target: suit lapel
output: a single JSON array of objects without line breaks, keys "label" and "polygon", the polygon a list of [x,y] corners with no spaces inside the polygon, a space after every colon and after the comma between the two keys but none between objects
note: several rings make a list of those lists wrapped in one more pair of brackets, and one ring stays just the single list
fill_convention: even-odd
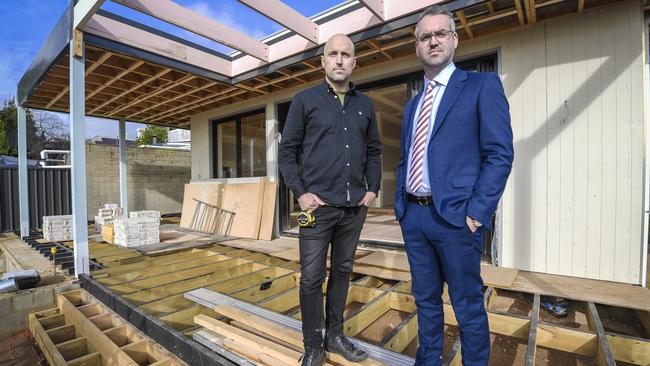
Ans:
[{"label": "suit lapel", "polygon": [[412,130],[414,122],[414,115],[417,109],[418,102],[420,99],[424,89],[421,89],[415,98],[411,99],[407,105],[407,107],[405,111],[407,114],[406,122],[407,124],[405,132],[406,133],[405,137],[406,157],[408,157],[408,153],[410,149]]},{"label": "suit lapel", "polygon": [[465,70],[457,69],[453,72],[439,105],[430,139],[434,139],[433,138],[439,129],[451,107],[454,103],[464,86],[464,82],[467,78],[467,74]]}]

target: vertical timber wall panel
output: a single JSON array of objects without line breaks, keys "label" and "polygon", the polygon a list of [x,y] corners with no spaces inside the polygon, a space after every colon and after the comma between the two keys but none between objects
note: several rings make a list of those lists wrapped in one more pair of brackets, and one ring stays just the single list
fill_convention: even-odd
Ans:
[{"label": "vertical timber wall panel", "polygon": [[546,21],[517,30],[462,43],[458,51],[459,57],[499,49],[501,71],[510,104],[515,143],[515,164],[503,200],[503,233],[502,262],[505,266],[550,273],[609,280],[639,284],[641,264],[644,126],[642,37],[644,28],[640,2],[632,1],[605,8]]}]

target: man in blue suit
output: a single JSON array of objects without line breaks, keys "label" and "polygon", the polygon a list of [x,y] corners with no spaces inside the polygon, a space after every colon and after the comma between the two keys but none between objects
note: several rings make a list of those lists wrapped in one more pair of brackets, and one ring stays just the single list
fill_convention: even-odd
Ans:
[{"label": "man in blue suit", "polygon": [[491,229],[492,217],[505,187],[514,156],[508,104],[499,77],[493,73],[469,73],[456,68],[452,60],[458,41],[453,15],[441,6],[434,5],[423,12],[416,28],[416,53],[425,71],[424,86],[418,95],[405,105],[402,130],[400,163],[397,168],[397,182],[395,212],[401,226],[412,275],[412,290],[418,308],[419,344],[415,365],[439,365],[442,351],[444,322],[442,296],[445,281],[460,329],[463,365],[488,365],[490,344],[487,316],[483,301],[483,284],[480,273],[480,257],[483,228]]}]

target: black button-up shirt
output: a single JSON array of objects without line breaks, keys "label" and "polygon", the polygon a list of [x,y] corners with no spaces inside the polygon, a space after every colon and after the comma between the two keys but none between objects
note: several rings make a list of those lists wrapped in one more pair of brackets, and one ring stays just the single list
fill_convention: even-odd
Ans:
[{"label": "black button-up shirt", "polygon": [[346,93],[343,106],[328,82],[323,83],[300,92],[293,98],[282,134],[279,150],[279,167],[287,185],[298,198],[306,192],[314,193],[327,204],[343,206],[355,206],[363,197],[367,191],[378,193],[381,179],[381,146],[375,114],[371,100],[359,91],[350,82],[350,90]]}]

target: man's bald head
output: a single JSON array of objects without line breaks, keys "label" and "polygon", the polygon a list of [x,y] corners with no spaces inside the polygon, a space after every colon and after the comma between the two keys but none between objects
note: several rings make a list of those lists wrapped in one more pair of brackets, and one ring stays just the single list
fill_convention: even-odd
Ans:
[{"label": "man's bald head", "polygon": [[354,45],[348,36],[344,34],[336,34],[329,38],[325,45],[323,55],[321,59],[323,67],[325,71],[327,79],[334,88],[340,91],[344,91],[348,89],[348,85],[351,74],[356,65],[356,58],[354,55]]},{"label": "man's bald head", "polygon": [[335,34],[329,38],[325,44],[324,49],[324,54],[327,54],[327,51],[332,49],[332,47],[337,46],[345,46],[352,50],[352,56],[354,56],[354,44],[348,36],[344,34]]}]

